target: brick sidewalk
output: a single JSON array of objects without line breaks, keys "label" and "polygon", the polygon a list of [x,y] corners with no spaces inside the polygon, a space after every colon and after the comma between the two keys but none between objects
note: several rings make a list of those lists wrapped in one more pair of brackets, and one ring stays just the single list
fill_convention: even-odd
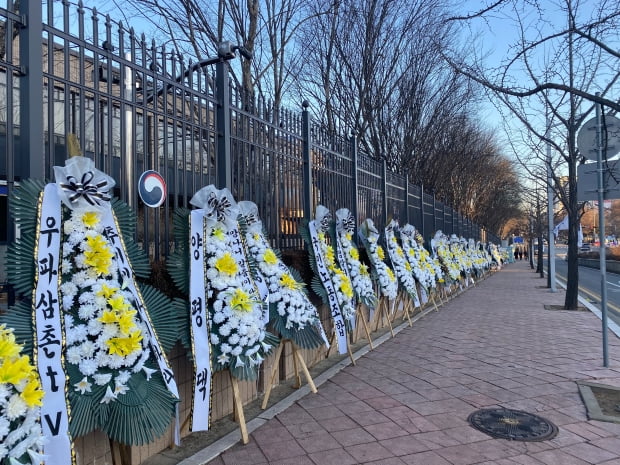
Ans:
[{"label": "brick sidewalk", "polygon": [[[383,464],[449,465],[480,464],[490,465],[541,464],[582,465],[591,464],[620,464],[620,424],[588,420],[575,381],[588,380],[620,386],[620,343],[613,333],[609,334],[609,370],[602,367],[601,321],[589,311],[546,311],[544,305],[562,305],[564,291],[553,294],[543,287],[547,284],[523,261],[510,265],[423,318],[358,359],[356,366],[348,366],[320,386],[318,393],[306,395],[252,432],[249,445],[236,444],[211,461],[208,465],[310,465]],[[491,438],[467,424],[467,415],[480,408],[496,406],[522,410],[545,417],[560,428],[555,439],[539,442],[522,442]],[[199,453],[181,463],[185,465],[205,464]]]}]

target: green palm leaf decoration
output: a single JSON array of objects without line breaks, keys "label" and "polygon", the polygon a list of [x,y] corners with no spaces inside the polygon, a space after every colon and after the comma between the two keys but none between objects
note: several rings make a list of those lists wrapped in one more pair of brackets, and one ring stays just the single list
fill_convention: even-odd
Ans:
[{"label": "green palm leaf decoration", "polygon": [[175,242],[174,252],[169,255],[166,263],[168,272],[179,290],[185,295],[189,295],[189,267],[188,243],[189,237],[189,218],[190,210],[185,208],[180,208],[174,211],[173,221]]}]

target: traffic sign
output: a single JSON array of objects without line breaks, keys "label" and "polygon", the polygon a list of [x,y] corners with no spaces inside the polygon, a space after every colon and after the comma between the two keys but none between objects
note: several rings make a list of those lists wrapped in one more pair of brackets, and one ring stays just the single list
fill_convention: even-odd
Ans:
[{"label": "traffic sign", "polygon": [[[579,131],[577,135],[577,144],[580,154],[590,160],[596,161],[598,156],[597,125],[597,118],[592,118],[585,123]],[[620,119],[612,116],[605,116],[603,129],[607,131],[607,139],[606,154],[608,160],[620,152]]]},{"label": "traffic sign", "polygon": [[[587,163],[578,166],[577,173],[578,177],[577,184],[577,189],[578,201],[587,201],[598,200],[598,182],[597,163]],[[611,162],[605,163],[603,165],[604,172],[603,173],[604,199],[620,199],[620,161],[616,160]]]}]

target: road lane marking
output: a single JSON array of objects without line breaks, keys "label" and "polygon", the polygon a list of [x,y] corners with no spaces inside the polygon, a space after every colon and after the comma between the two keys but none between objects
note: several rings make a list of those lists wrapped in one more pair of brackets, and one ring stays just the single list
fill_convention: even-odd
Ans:
[{"label": "road lane marking", "polygon": [[[595,299],[596,304],[599,305],[601,300],[600,294],[597,294],[581,286],[578,287],[579,292],[590,298]],[[607,302],[606,308],[618,316],[620,316],[620,307],[612,303]],[[557,276],[565,285],[567,282],[565,278],[561,276]]]}]

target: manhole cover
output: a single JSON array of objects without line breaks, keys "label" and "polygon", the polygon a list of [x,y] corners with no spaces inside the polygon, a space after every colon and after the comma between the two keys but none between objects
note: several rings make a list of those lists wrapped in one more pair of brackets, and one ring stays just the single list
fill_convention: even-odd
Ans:
[{"label": "manhole cover", "polygon": [[553,423],[539,416],[522,411],[502,408],[491,408],[476,411],[469,415],[468,422],[473,426],[484,433],[496,438],[500,438],[519,441],[541,441],[550,439],[556,436],[558,429]]}]

